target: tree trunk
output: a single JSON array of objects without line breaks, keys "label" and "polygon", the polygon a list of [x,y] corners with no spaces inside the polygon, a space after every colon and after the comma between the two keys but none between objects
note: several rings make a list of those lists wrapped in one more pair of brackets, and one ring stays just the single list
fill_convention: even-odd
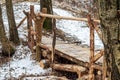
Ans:
[{"label": "tree trunk", "polygon": [[18,35],[18,33],[15,21],[14,16],[13,8],[12,1],[13,0],[6,0],[6,8],[8,19],[9,27],[10,39],[9,37],[10,41],[11,41],[16,45],[18,45],[20,43]]},{"label": "tree trunk", "polygon": [[2,14],[1,3],[0,5],[0,41],[2,44],[2,55],[8,56],[9,54],[12,55],[15,51],[15,49],[14,48],[8,40],[6,36],[4,27],[2,18]]},{"label": "tree trunk", "polygon": [[120,15],[119,17],[117,10],[119,9],[120,3],[119,5],[120,1],[118,0],[98,0],[99,6],[99,14],[101,22],[102,31],[103,35],[103,39],[105,54],[104,53],[106,63],[107,67],[106,65],[107,71],[106,75],[108,79],[109,80],[120,80],[120,19],[119,21]]},{"label": "tree trunk", "polygon": [[[42,8],[47,8],[47,13],[49,14],[53,14],[52,4],[52,0],[40,0],[40,7],[41,9],[39,10],[42,10]],[[45,22],[44,20],[43,28],[45,28],[47,30],[52,30],[52,19],[50,18],[46,18]]]}]

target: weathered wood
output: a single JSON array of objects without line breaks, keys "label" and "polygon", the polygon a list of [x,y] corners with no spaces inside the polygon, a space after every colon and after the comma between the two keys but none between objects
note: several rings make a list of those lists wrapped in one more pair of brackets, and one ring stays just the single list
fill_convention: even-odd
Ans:
[{"label": "weathered wood", "polygon": [[56,19],[53,19],[52,28],[53,32],[52,30],[53,37],[52,48],[52,54],[51,59],[52,57],[52,64],[54,61],[54,57],[55,51],[56,39]]},{"label": "weathered wood", "polygon": [[[63,16],[53,15],[49,14],[39,13],[39,16],[42,16],[50,18],[60,19],[71,20],[81,21],[85,21],[88,22],[88,19],[86,18],[81,18],[69,17]],[[100,23],[100,20],[93,19],[94,21],[95,22]]]},{"label": "weathered wood", "polygon": [[40,61],[40,68],[41,66],[44,70],[45,69],[50,67],[50,61],[48,59],[44,59]]},{"label": "weathered wood", "polygon": [[[42,18],[38,17],[35,17],[35,21],[34,19],[35,23],[35,27],[36,35],[36,58],[38,62],[41,58],[41,53],[42,55],[40,47],[42,38],[42,33],[43,23],[45,19],[45,17],[40,17]],[[42,11],[43,13],[47,13],[47,9],[45,8],[43,8]]]},{"label": "weathered wood", "polygon": [[107,80],[106,79],[107,75],[106,77],[107,71],[107,65],[105,60],[105,56],[103,56],[103,61],[102,72],[103,76],[102,77],[103,80]]},{"label": "weathered wood", "polygon": [[46,58],[48,54],[48,50],[44,50],[42,51],[42,55],[45,59]]},{"label": "weathered wood", "polygon": [[56,70],[60,70],[64,71],[75,72],[78,74],[78,78],[80,78],[83,71],[84,73],[86,70],[86,68],[76,65],[70,64],[72,65],[68,64],[52,64],[51,67]]},{"label": "weathered wood", "polygon": [[[81,60],[79,60],[73,57],[68,55],[63,52],[62,52],[57,49],[55,49],[55,54],[56,54],[71,61],[71,62],[75,62],[77,64],[86,68],[89,68],[90,67],[88,62],[85,62]],[[95,64],[92,66],[95,70],[96,69],[101,71],[102,69],[103,68],[99,65]],[[52,49],[44,45],[40,45],[40,49],[41,48],[45,50],[49,50],[51,53]]]},{"label": "weathered wood", "polygon": [[94,22],[94,28],[98,35],[101,40],[103,41],[102,34],[102,33],[99,27],[98,27],[96,22]]},{"label": "weathered wood", "polygon": [[51,51],[49,50],[44,50],[42,51],[42,55],[45,59],[46,58],[51,61]]},{"label": "weathered wood", "polygon": [[31,36],[30,38],[31,34],[30,35],[31,29],[30,28],[32,25],[32,19],[30,13],[25,11],[24,9],[23,13],[27,16],[27,23],[28,35],[28,43],[32,42],[31,41]]},{"label": "weathered wood", "polygon": [[17,27],[18,29],[20,27],[23,22],[28,18],[26,17],[24,17],[20,22]]},{"label": "weathered wood", "polygon": [[[64,76],[59,77],[57,76],[52,75],[54,76],[47,76],[49,75],[45,76],[46,75],[40,76],[35,77],[37,76],[30,76],[32,75],[28,76],[22,75],[21,77],[20,75],[20,80],[69,80]],[[13,78],[13,80],[14,80],[14,79]]]},{"label": "weathered wood", "polygon": [[94,72],[93,74],[94,68],[91,66],[94,65],[94,27],[93,20],[92,20],[90,15],[88,15],[88,23],[90,27],[90,62],[89,66],[90,64],[89,71],[89,80],[94,80]]},{"label": "weathered wood", "polygon": [[[23,11],[23,12],[27,17],[27,21],[28,35],[28,45],[32,52],[33,50],[33,46],[35,46],[35,44],[34,35],[30,33],[34,32],[33,31],[33,27],[32,20],[34,12],[34,6],[30,5],[30,12]],[[23,20],[24,22],[24,19]],[[21,23],[22,23],[22,22],[21,21]]]},{"label": "weathered wood", "polygon": [[94,56],[94,62],[95,62],[100,58],[103,56],[104,52],[104,50],[102,50]]}]

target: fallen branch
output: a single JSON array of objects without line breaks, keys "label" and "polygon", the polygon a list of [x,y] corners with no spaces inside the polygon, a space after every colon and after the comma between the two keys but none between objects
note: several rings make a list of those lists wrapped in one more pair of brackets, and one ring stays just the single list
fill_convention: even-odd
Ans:
[{"label": "fallen branch", "polygon": [[20,27],[23,22],[28,18],[26,17],[24,17],[20,22],[17,27],[18,29]]}]

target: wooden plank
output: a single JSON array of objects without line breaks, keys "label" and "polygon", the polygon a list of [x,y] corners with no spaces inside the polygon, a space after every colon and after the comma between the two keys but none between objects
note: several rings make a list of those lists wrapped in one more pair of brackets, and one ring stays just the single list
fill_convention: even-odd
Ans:
[{"label": "wooden plank", "polygon": [[[71,62],[75,62],[77,64],[81,66],[82,66],[87,68],[89,68],[89,63],[88,62],[84,61],[84,59],[83,60],[82,59],[76,58],[76,57],[72,56],[69,55],[69,53],[67,54],[67,53],[65,53],[58,50],[58,49],[55,49],[55,54],[58,55],[64,58],[70,60]],[[99,69],[99,70],[102,70],[102,67],[100,65],[95,64],[93,66],[94,69]],[[42,49],[46,50],[46,49],[51,51],[51,48],[47,46],[43,45],[40,46]],[[79,55],[82,57],[83,55],[80,55],[80,52]],[[47,39],[48,40],[48,39]],[[73,53],[74,54],[74,53]],[[86,56],[86,55],[85,55]],[[85,58],[85,57],[84,58]]]},{"label": "wooden plank", "polygon": [[[37,14],[40,16],[42,16],[50,18],[60,19],[71,20],[81,21],[85,21],[88,22],[88,19],[86,18],[79,18],[71,17],[61,16],[48,14],[40,13]],[[94,19],[94,22],[100,23],[100,20],[98,20]]]}]

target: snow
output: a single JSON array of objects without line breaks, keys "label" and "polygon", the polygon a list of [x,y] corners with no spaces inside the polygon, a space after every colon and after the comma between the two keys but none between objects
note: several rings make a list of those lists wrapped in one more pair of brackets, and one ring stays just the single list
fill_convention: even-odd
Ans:
[{"label": "snow", "polygon": [[[71,36],[75,36],[76,37],[81,41],[82,41],[82,44],[88,44],[86,45],[90,46],[90,38],[89,34],[90,36],[90,31],[88,27],[87,26],[86,22],[80,21],[65,20],[57,20],[57,24],[56,24],[58,28],[59,28],[65,32],[71,35]],[[54,12],[59,15],[61,16],[65,16],[74,17],[70,12],[60,9],[56,8],[54,8]],[[96,32],[95,33],[95,48],[100,49],[104,48],[103,47],[103,45],[101,41]]]},{"label": "snow", "polygon": [[[11,61],[7,63],[2,65],[0,68],[0,80],[5,80],[9,78],[10,77],[9,72],[10,70],[11,72],[11,76],[17,78],[24,74],[25,75],[40,75],[51,72],[51,69],[47,69],[47,70],[42,69],[36,61],[31,59],[31,54],[32,54],[27,46],[23,46],[21,42],[21,45],[17,47],[16,48],[16,52],[14,56],[12,57]],[[89,41],[89,28],[88,28],[86,23],[81,21],[64,20],[57,20],[57,28],[61,29],[62,30],[66,33],[74,37],[76,37],[82,42],[83,46],[84,44],[89,46],[90,42]],[[33,4],[35,8],[35,12],[39,12],[40,7],[38,3],[30,2],[20,2],[22,3],[18,3],[14,4],[14,8],[15,18],[17,25],[25,16],[22,11],[24,10],[29,11],[29,6]],[[19,34],[20,40],[27,41],[27,34],[26,21],[18,28],[18,32]],[[73,17],[72,13],[71,13],[68,11],[58,8],[54,8],[53,10],[55,14],[63,16],[66,16]],[[6,9],[5,7],[1,7],[3,8],[3,16],[5,28],[7,34],[5,35],[9,36],[8,33],[9,31],[7,18],[6,13]],[[103,48],[103,45],[101,41],[95,31],[95,46],[98,50],[99,49]],[[10,68],[9,66],[10,63]],[[1,45],[0,47],[1,49]]]},{"label": "snow", "polygon": [[[32,59],[31,58],[31,54],[32,54],[27,46],[25,46],[21,45],[16,48],[17,49],[15,54],[11,59],[11,61],[6,63],[7,64],[3,64],[0,68],[0,80],[5,80],[9,78],[10,76],[9,71],[11,72],[11,76],[15,78],[18,78],[22,75],[32,75],[36,76],[41,75],[48,73],[52,72],[51,71],[51,70],[50,68],[46,69],[45,70],[40,67],[39,63]],[[10,63],[10,68],[9,66]]]}]

